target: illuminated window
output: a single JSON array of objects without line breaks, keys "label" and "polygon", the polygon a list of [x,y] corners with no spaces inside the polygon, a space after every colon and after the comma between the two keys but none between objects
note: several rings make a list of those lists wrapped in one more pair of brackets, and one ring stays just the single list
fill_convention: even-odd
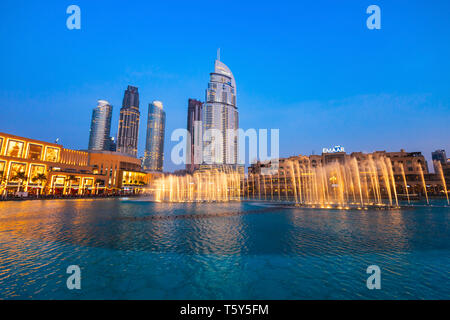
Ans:
[{"label": "illuminated window", "polygon": [[30,181],[33,181],[33,178],[37,177],[40,174],[45,174],[45,166],[41,165],[36,165],[32,164],[30,169],[30,173],[29,177]]},{"label": "illuminated window", "polygon": [[46,154],[45,161],[53,162],[57,162],[59,157],[59,150],[58,148],[48,147],[46,149]]},{"label": "illuminated window", "polygon": [[65,181],[65,177],[63,176],[56,176],[54,180],[54,185],[57,186],[64,186]]},{"label": "illuminated window", "polygon": [[31,144],[29,145],[28,154],[28,159],[35,160],[41,160],[41,156],[43,147],[40,145]]},{"label": "illuminated window", "polygon": [[12,162],[10,166],[9,177],[8,177],[10,181],[17,181],[17,179],[15,177],[20,173],[25,173],[26,169],[26,164],[24,163],[20,163]]},{"label": "illuminated window", "polygon": [[2,151],[3,142],[4,138],[2,137],[0,137],[0,155],[2,154],[1,150]]},{"label": "illuminated window", "polygon": [[2,177],[5,171],[6,166],[6,162],[4,161],[0,161],[0,177]]},{"label": "illuminated window", "polygon": [[12,157],[21,157],[23,152],[24,144],[23,142],[14,140],[10,140],[9,139],[8,144],[6,155]]}]

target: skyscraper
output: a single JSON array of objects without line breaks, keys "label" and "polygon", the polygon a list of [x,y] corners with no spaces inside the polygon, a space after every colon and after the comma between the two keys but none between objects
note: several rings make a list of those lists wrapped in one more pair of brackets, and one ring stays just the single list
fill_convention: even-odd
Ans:
[{"label": "skyscraper", "polygon": [[190,173],[199,168],[200,163],[201,165],[202,153],[202,112],[203,102],[193,99],[188,99],[188,106],[187,129],[190,135],[187,140],[186,157],[186,171]]},{"label": "skyscraper", "polygon": [[143,168],[145,171],[158,172],[163,172],[164,146],[165,124],[165,113],[162,102],[158,101],[154,101],[149,105],[148,112],[147,132],[146,141],[146,146],[143,164]]},{"label": "skyscraper", "polygon": [[99,150],[101,151],[109,149],[110,135],[111,124],[112,110],[113,109],[109,102],[105,100],[98,100],[98,104],[96,108],[93,109],[91,123],[88,150]]},{"label": "skyscraper", "polygon": [[120,116],[118,132],[117,147],[117,151],[123,153],[136,157],[137,155],[138,134],[140,114],[139,107],[139,95],[137,87],[129,86],[125,92],[121,110],[120,111]]},{"label": "skyscraper", "polygon": [[234,135],[227,135],[228,131],[238,130],[238,112],[236,104],[236,85],[234,77],[231,71],[225,64],[220,61],[220,49],[215,62],[215,68],[214,72],[210,73],[210,81],[206,93],[206,102],[203,108],[203,135],[210,129],[215,129],[222,136],[221,143],[212,137],[211,142],[203,142],[203,161],[207,164],[217,165],[232,164],[237,164],[238,138]]}]

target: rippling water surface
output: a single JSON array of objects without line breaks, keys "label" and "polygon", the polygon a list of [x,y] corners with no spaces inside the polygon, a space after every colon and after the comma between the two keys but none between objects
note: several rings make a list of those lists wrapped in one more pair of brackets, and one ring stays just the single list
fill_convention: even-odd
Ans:
[{"label": "rippling water surface", "polygon": [[[55,200],[0,203],[0,299],[450,299],[450,209],[435,201],[436,207],[417,207],[412,209],[356,211],[322,210],[291,208],[255,202],[180,204],[154,203],[143,200],[110,199],[106,200]],[[66,268],[70,265],[79,265],[82,273],[81,290],[68,290],[66,286]],[[366,286],[366,267],[376,264],[381,268],[381,290],[368,290]]]}]

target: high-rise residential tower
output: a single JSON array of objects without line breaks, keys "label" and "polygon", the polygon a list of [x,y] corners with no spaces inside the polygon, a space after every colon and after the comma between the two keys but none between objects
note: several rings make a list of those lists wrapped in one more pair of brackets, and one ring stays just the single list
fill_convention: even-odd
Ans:
[{"label": "high-rise residential tower", "polygon": [[203,142],[203,163],[215,165],[237,164],[238,146],[238,139],[236,135],[230,135],[229,132],[235,132],[238,128],[238,112],[236,102],[236,85],[234,77],[231,71],[225,64],[220,61],[220,50],[218,50],[217,58],[215,62],[215,68],[214,72],[210,73],[210,81],[206,93],[206,101],[203,110],[203,135],[207,134],[207,130],[214,129],[221,134],[221,148],[219,141],[215,141],[213,136],[210,142]]},{"label": "high-rise residential tower", "polygon": [[202,112],[203,102],[193,99],[188,99],[188,106],[187,129],[189,136],[187,140],[186,153],[186,171],[190,173],[199,168],[199,166],[202,162]]},{"label": "high-rise residential tower", "polygon": [[162,102],[158,101],[153,101],[149,106],[148,111],[147,132],[145,153],[143,163],[143,169],[148,172],[163,172],[164,148],[165,122],[165,113]]},{"label": "high-rise residential tower", "polygon": [[117,147],[117,151],[123,153],[136,157],[137,156],[138,134],[140,114],[139,107],[139,95],[137,87],[129,86],[125,92],[121,110],[120,111],[120,116],[118,132]]},{"label": "high-rise residential tower", "polygon": [[101,151],[109,149],[110,141],[110,135],[112,112],[112,107],[108,101],[104,100],[98,100],[98,104],[96,108],[93,109],[91,122],[89,142],[88,149],[91,150]]}]

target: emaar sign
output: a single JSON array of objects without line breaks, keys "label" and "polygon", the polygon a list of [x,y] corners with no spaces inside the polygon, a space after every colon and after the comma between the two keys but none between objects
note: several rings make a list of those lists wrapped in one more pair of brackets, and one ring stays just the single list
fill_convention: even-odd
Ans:
[{"label": "emaar sign", "polygon": [[323,153],[330,153],[345,152],[344,147],[340,146],[335,146],[332,148],[323,148]]}]

